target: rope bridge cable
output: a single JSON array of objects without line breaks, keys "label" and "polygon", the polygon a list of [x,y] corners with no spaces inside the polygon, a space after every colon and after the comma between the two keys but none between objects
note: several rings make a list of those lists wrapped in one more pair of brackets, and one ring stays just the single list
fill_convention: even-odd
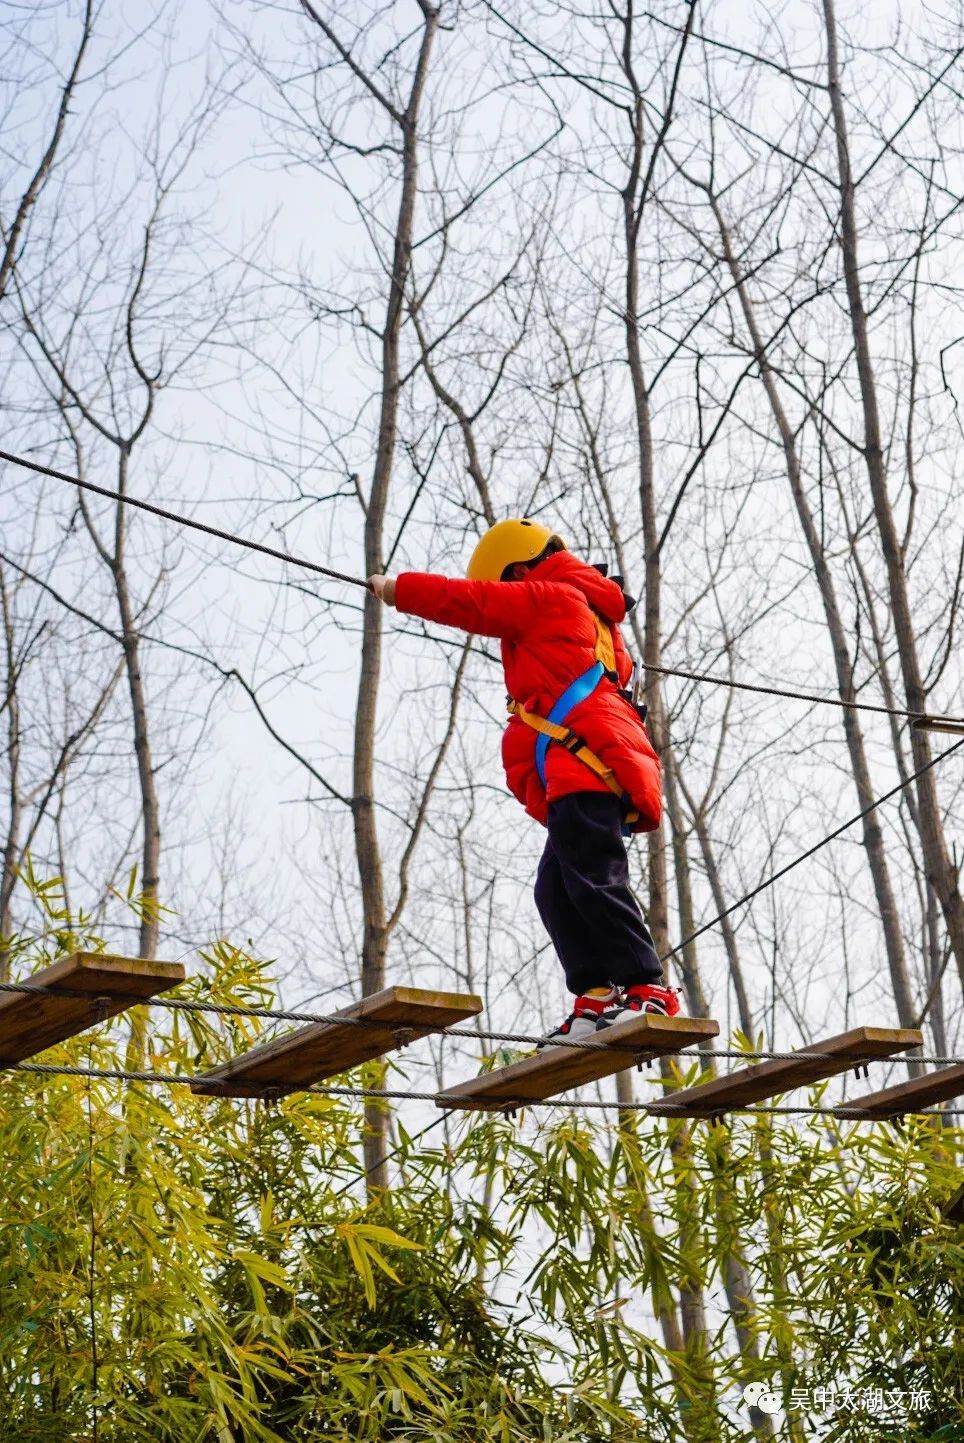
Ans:
[{"label": "rope bridge cable", "polygon": [[[157,1085],[188,1086],[196,1079],[191,1075],[122,1068],[104,1068],[22,1062],[13,1065],[11,1070],[42,1075],[56,1075],[147,1083]],[[501,1100],[499,1106],[491,1111],[521,1110],[536,1107],[649,1112],[651,1104],[635,1101],[630,1103],[562,1098]],[[296,1091],[317,1095],[354,1098],[437,1102],[440,1092],[388,1089],[316,1084]],[[766,1105],[727,1108],[725,1113],[772,1113],[790,1115],[835,1115],[838,1109],[848,1106],[845,1100],[835,1106],[815,1105],[810,1106]],[[904,1116],[964,1117],[964,1109],[923,1109]],[[667,1109],[671,1098],[659,1098],[660,1111],[654,1116],[673,1116]],[[873,1122],[881,1120],[869,1116],[847,1120]],[[459,1101],[471,1104],[472,1096],[465,1095]],[[207,1094],[207,1100],[217,1100],[217,1094]],[[716,1120],[711,1117],[690,1121]],[[452,1111],[467,1110],[461,1107]]]},{"label": "rope bridge cable", "polygon": [[[366,1028],[397,1033],[405,1028],[402,1022],[274,1008],[249,1007],[241,1004],[209,1003],[155,996],[149,998],[113,991],[110,995],[112,1001],[193,1013]],[[814,1060],[840,1061],[854,1064],[882,1060],[878,1054],[825,1053],[806,1047],[794,1051],[723,1049],[692,1047],[672,1055],[689,1060],[713,1059],[752,1062],[761,1060],[798,1061],[804,1057]],[[482,1041],[508,1042],[535,1046],[544,1041],[544,1036],[461,1027],[448,1027],[426,1035]],[[92,992],[76,989],[38,985],[27,982],[0,982],[0,993],[49,996],[90,1001]],[[626,1053],[636,1058],[640,1052],[640,1044],[620,1044],[618,1040],[603,1042],[586,1039],[560,1038],[551,1044],[556,1047]],[[899,1058],[885,1059],[891,1061],[907,1060],[933,1065],[964,1065],[964,1056],[924,1055],[911,1048]]]},{"label": "rope bridge cable", "polygon": [[[114,993],[115,1000],[129,1000],[132,1005],[160,1006],[169,1010],[272,1020],[366,1027],[398,1032],[399,1023],[275,1008],[263,1008],[175,999],[162,996],[146,999]],[[895,796],[931,768],[964,746],[963,738],[935,757],[787,864],[664,954],[660,960],[665,961],[733,912],[745,905],[883,803]],[[441,1030],[438,1035],[469,1038],[476,1041],[497,1041],[535,1045],[544,1040],[541,1036],[455,1027]],[[697,1052],[679,1055],[781,1060],[799,1057],[799,1052],[727,1052],[701,1049]],[[28,982],[0,982],[0,993],[58,993],[62,996],[75,995],[69,988],[48,989]],[[602,1050],[619,1050],[618,1043],[604,1044],[588,1039],[561,1039],[552,1045]],[[953,1064],[964,1060],[959,1058],[917,1057],[917,1061]],[[847,1060],[862,1061],[867,1059],[855,1057]],[[89,998],[90,993],[78,993],[82,997]],[[623,1050],[639,1052],[628,1046]]]},{"label": "rope bridge cable", "polygon": [[[146,512],[165,520],[332,579],[368,590],[368,581],[319,564],[293,554],[207,524],[140,499],[0,449],[0,460]],[[939,722],[964,730],[964,718],[936,716],[932,714],[836,697],[814,695],[794,689],[742,682],[710,674],[643,663],[644,670],[668,676],[739,690],[855,711],[865,711],[917,722]]]},{"label": "rope bridge cable", "polygon": [[[218,528],[0,449],[0,459],[136,508],[172,522],[347,584],[368,588],[364,580]],[[664,962],[754,898],[920,776],[964,745],[963,738],[854,816],[673,947],[660,960]],[[787,698],[859,710],[866,710],[918,720],[926,714],[752,684],[671,668],[648,666],[644,669],[678,677]],[[364,1019],[273,1009],[208,1004],[160,998],[151,1003],[171,1009],[281,1020],[382,1027],[395,1025]],[[445,1035],[535,1045],[543,1039],[534,1035],[448,1028]],[[741,1053],[705,1049],[697,1055],[750,1060],[757,1058],[780,1060],[800,1055],[765,1051]],[[591,1040],[562,1039],[555,1045],[601,1049],[608,1046]],[[0,990],[29,992],[45,990],[25,984],[0,983]],[[960,1059],[922,1058],[918,1061],[955,1062]]]},{"label": "rope bridge cable", "polygon": [[[136,1006],[158,1007],[172,1011],[365,1028],[396,1033],[405,1028],[401,1022],[286,1009],[253,1007],[240,1004],[223,1004],[155,996],[147,998],[131,993],[111,992],[110,1000]],[[798,1060],[804,1055],[815,1060],[836,1060],[857,1063],[880,1060],[877,1055],[826,1053],[806,1049],[793,1051],[721,1049],[698,1047],[673,1054],[684,1058],[752,1061],[761,1060]],[[431,1035],[480,1041],[493,1041],[537,1045],[545,1040],[543,1036],[454,1026],[441,1029]],[[90,1001],[92,992],[79,989],[39,985],[26,982],[0,982],[0,993],[39,995]],[[634,1056],[640,1053],[639,1045],[597,1042],[591,1039],[562,1038],[553,1042],[552,1047],[625,1052]],[[919,1055],[910,1048],[907,1055],[913,1061],[937,1065],[964,1064],[964,1056]]]}]

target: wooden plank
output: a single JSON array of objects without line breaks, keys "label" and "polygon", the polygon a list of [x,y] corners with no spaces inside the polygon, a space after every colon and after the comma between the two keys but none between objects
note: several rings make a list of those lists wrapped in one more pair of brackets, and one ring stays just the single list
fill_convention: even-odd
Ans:
[{"label": "wooden plank", "polygon": [[964,1094],[964,1065],[956,1065],[912,1079],[843,1103],[834,1111],[836,1116],[843,1118],[891,1118],[922,1109]]},{"label": "wooden plank", "polygon": [[146,1001],[184,981],[185,973],[182,965],[81,952],[63,959],[44,970],[21,980],[31,985],[51,989],[44,994],[0,993],[0,1068],[22,1061],[123,1011],[140,1001]]},{"label": "wooden plank", "polygon": [[604,1048],[596,1049],[554,1046],[446,1089],[436,1097],[438,1107],[485,1111],[503,1110],[537,1102],[632,1067],[637,1061],[676,1052],[691,1046],[704,1044],[719,1034],[719,1024],[712,1020],[642,1014],[638,1017],[595,1035],[591,1040],[606,1044]]},{"label": "wooden plank", "polygon": [[383,1055],[408,1042],[421,1038],[482,1012],[482,999],[472,994],[456,994],[399,986],[385,989],[339,1011],[335,1016],[395,1025],[376,1028],[353,1026],[350,1021],[312,1024],[262,1043],[192,1081],[192,1090],[201,1094],[243,1097],[284,1096]]},{"label": "wooden plank", "polygon": [[[764,1061],[671,1094],[649,1105],[650,1112],[694,1117],[715,1115],[729,1109],[742,1107],[836,1075],[856,1066],[855,1056],[872,1059],[886,1057],[922,1045],[922,1035],[919,1030],[860,1027],[799,1050],[789,1059]],[[831,1058],[811,1057],[811,1053],[831,1054]]]}]

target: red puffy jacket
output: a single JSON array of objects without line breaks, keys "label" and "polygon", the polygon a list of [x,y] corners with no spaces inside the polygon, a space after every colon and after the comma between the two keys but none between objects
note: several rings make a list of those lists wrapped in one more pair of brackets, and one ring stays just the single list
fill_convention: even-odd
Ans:
[{"label": "red puffy jacket", "polygon": [[[610,623],[620,685],[627,686],[633,667],[617,628],[625,615],[625,598],[618,584],[565,550],[550,555],[520,581],[473,581],[423,573],[402,573],[396,580],[395,604],[401,611],[476,634],[500,638],[507,692],[527,709],[545,717],[567,686],[594,663],[597,633],[593,610]],[[632,830],[654,830],[661,817],[660,764],[637,712],[608,677],[604,677],[590,696],[571,710],[565,721],[611,770],[640,815]],[[584,763],[559,746],[548,746],[544,789],[535,766],[536,731],[513,715],[503,735],[502,756],[509,788],[533,818],[545,824],[548,802],[577,791],[608,791],[607,784]]]}]

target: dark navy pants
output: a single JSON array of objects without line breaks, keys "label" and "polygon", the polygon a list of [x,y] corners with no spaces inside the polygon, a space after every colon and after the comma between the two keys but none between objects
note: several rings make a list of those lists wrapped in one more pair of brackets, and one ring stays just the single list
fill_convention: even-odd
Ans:
[{"label": "dark navy pants", "polygon": [[568,990],[576,994],[611,983],[623,987],[641,983],[661,983],[662,972],[653,941],[630,887],[627,851],[621,834],[622,811],[619,799],[610,793],[576,792],[552,802],[548,810],[548,838],[538,868],[535,886],[535,903],[564,968]]}]

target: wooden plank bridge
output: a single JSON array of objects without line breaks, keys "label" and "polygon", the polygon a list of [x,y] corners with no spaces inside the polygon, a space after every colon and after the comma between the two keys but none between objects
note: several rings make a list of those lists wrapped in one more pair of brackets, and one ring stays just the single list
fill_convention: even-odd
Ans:
[{"label": "wooden plank bridge", "polygon": [[799,1050],[791,1057],[754,1063],[743,1069],[722,1075],[692,1087],[674,1092],[650,1104],[649,1111],[691,1117],[713,1116],[737,1108],[743,1108],[803,1086],[831,1078],[856,1066],[855,1058],[879,1059],[920,1046],[923,1038],[919,1030],[859,1027]]},{"label": "wooden plank bridge", "polygon": [[[477,995],[395,986],[366,997],[321,1022],[312,1023],[267,1040],[186,1083],[201,1096],[272,1098],[297,1092],[482,1013],[483,1003]],[[107,1019],[164,994],[186,979],[180,964],[78,952],[23,980],[33,991],[0,993],[0,1071],[25,1061]],[[446,1110],[509,1111],[550,1099],[655,1058],[706,1045],[720,1033],[714,1020],[642,1014],[594,1037],[592,1047],[549,1046],[509,1064],[456,1083],[435,1095],[436,1106]],[[917,1029],[860,1027],[800,1049],[786,1058],[754,1062],[740,1069],[670,1093],[646,1105],[650,1113],[698,1118],[718,1116],[843,1073],[921,1046],[923,1037]],[[862,1119],[898,1118],[964,1095],[964,1064],[956,1064],[841,1103],[833,1111],[839,1118]]]},{"label": "wooden plank bridge", "polygon": [[964,1065],[954,1065],[909,1080],[846,1102],[834,1109],[836,1117],[844,1118],[894,1119],[964,1095]]}]

